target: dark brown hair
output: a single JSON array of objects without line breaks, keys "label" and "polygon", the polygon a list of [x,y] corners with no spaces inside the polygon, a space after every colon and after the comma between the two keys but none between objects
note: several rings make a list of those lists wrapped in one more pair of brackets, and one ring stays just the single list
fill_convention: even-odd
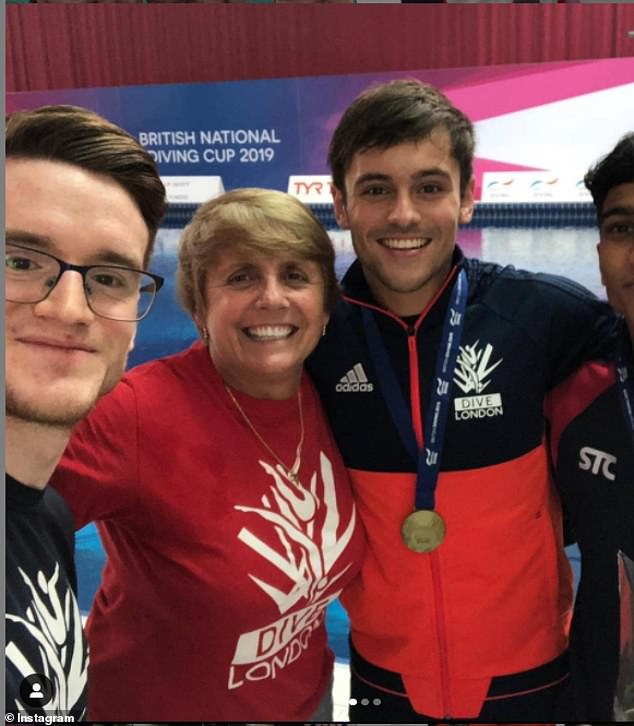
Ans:
[{"label": "dark brown hair", "polygon": [[148,228],[149,236],[144,262],[148,262],[152,252],[155,236],[166,208],[166,193],[155,162],[151,156],[132,135],[94,112],[84,108],[66,105],[53,105],[9,114],[6,118],[6,158],[41,159],[69,163],[91,172],[109,177],[126,190],[138,208]]},{"label": "dark brown hair", "polygon": [[460,167],[460,190],[463,195],[473,174],[473,160],[475,143],[473,125],[464,113],[455,107],[444,94],[432,86],[415,80],[398,80],[369,88],[357,97],[345,111],[334,133],[330,144],[328,158],[334,184],[345,197],[345,175],[356,153],[374,148],[385,149],[406,142],[415,142],[427,138],[437,128],[445,129],[449,134],[452,154]]},{"label": "dark brown hair", "polygon": [[585,185],[590,192],[594,202],[599,223],[602,219],[604,202],[610,190],[614,187],[622,184],[634,182],[634,132],[624,135],[609,154],[605,156],[589,169],[584,178]]}]

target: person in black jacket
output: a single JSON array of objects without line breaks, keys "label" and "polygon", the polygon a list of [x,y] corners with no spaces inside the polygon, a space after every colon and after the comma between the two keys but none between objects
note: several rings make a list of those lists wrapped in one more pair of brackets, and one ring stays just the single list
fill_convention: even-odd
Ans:
[{"label": "person in black jacket", "polygon": [[634,717],[634,674],[632,588],[634,549],[634,407],[632,342],[634,338],[634,132],[623,137],[609,154],[588,171],[585,180],[596,207],[599,232],[598,255],[602,279],[610,303],[620,317],[619,331],[609,355],[584,366],[553,392],[552,421],[553,450],[558,484],[573,535],[577,540],[581,555],[581,574],[571,631],[571,673],[577,719],[604,721]]},{"label": "person in black jacket", "polygon": [[163,279],[144,271],[165,206],[165,191],[153,159],[131,135],[91,111],[71,106],[49,106],[9,115],[6,124],[5,270],[6,462],[6,713],[86,717],[88,654],[77,603],[74,558],[74,522],[64,500],[47,484],[66,446],[72,428],[121,377],[138,321],[147,314]]},{"label": "person in black jacket", "polygon": [[478,719],[485,721],[564,721],[562,698],[569,682],[567,639],[572,602],[571,574],[563,547],[560,505],[550,475],[544,404],[547,393],[564,380],[584,361],[597,356],[614,321],[607,305],[570,280],[465,258],[456,243],[459,225],[470,222],[474,207],[474,136],[472,122],[437,89],[414,80],[400,80],[375,86],[361,93],[343,113],[330,143],[334,209],[339,226],[349,230],[357,257],[342,280],[344,294],[309,365],[349,472],[370,546],[360,574],[341,596],[351,621],[351,720],[419,722]]}]

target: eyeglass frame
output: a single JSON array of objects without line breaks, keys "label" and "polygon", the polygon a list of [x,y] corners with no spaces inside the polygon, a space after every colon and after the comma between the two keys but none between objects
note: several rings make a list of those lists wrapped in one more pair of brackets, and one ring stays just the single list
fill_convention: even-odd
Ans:
[{"label": "eyeglass frame", "polygon": [[[122,265],[104,264],[76,265],[65,261],[50,253],[7,240],[6,245],[38,254],[48,257],[56,261],[60,268],[59,274],[54,283],[40,299],[33,301],[22,301],[10,300],[6,295],[6,279],[5,283],[5,301],[17,304],[37,304],[46,300],[57,285],[66,271],[76,271],[82,276],[82,286],[87,306],[93,314],[99,317],[120,322],[138,322],[146,317],[153,307],[156,296],[165,283],[165,279],[161,276],[147,271]],[[96,268],[113,268],[147,275],[154,281],[155,285],[154,295],[147,309],[142,316],[131,319],[112,318],[95,311],[92,306],[87,288],[87,275],[89,271]]]}]

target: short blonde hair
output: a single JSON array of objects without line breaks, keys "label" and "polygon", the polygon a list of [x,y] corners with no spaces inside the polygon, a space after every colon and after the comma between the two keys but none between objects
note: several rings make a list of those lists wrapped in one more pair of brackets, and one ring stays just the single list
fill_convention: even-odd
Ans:
[{"label": "short blonde hair", "polygon": [[320,266],[325,288],[324,297],[324,308],[327,313],[333,310],[339,295],[334,265],[335,253],[332,243],[325,229],[308,208],[297,199],[280,191],[256,188],[242,188],[228,192],[201,205],[182,234],[179,245],[179,264],[177,274],[177,291],[181,304],[192,317],[205,311],[204,293],[207,271],[217,263],[228,245],[266,255],[289,253],[299,258],[316,262]]}]

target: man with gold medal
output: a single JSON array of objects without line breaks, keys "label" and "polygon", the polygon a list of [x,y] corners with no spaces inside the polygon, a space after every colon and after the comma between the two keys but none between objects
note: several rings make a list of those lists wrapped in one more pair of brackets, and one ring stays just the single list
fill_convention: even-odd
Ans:
[{"label": "man with gold medal", "polygon": [[444,539],[445,535],[445,525],[440,515],[432,510],[416,510],[407,516],[403,523],[402,530],[403,539],[408,548],[416,552],[430,552],[440,545]]},{"label": "man with gold medal", "polygon": [[568,279],[517,270],[465,257],[456,243],[459,226],[470,222],[474,208],[474,131],[470,120],[437,89],[414,80],[399,80],[366,89],[345,109],[332,137],[329,152],[335,213],[339,226],[350,231],[357,258],[342,280],[344,296],[308,364],[350,475],[357,505],[370,545],[360,573],[341,595],[351,623],[351,722],[504,721],[565,721],[563,706],[569,680],[567,627],[572,607],[571,571],[563,548],[561,511],[551,479],[544,404],[546,395],[586,360],[598,356],[614,321],[608,306]]}]

